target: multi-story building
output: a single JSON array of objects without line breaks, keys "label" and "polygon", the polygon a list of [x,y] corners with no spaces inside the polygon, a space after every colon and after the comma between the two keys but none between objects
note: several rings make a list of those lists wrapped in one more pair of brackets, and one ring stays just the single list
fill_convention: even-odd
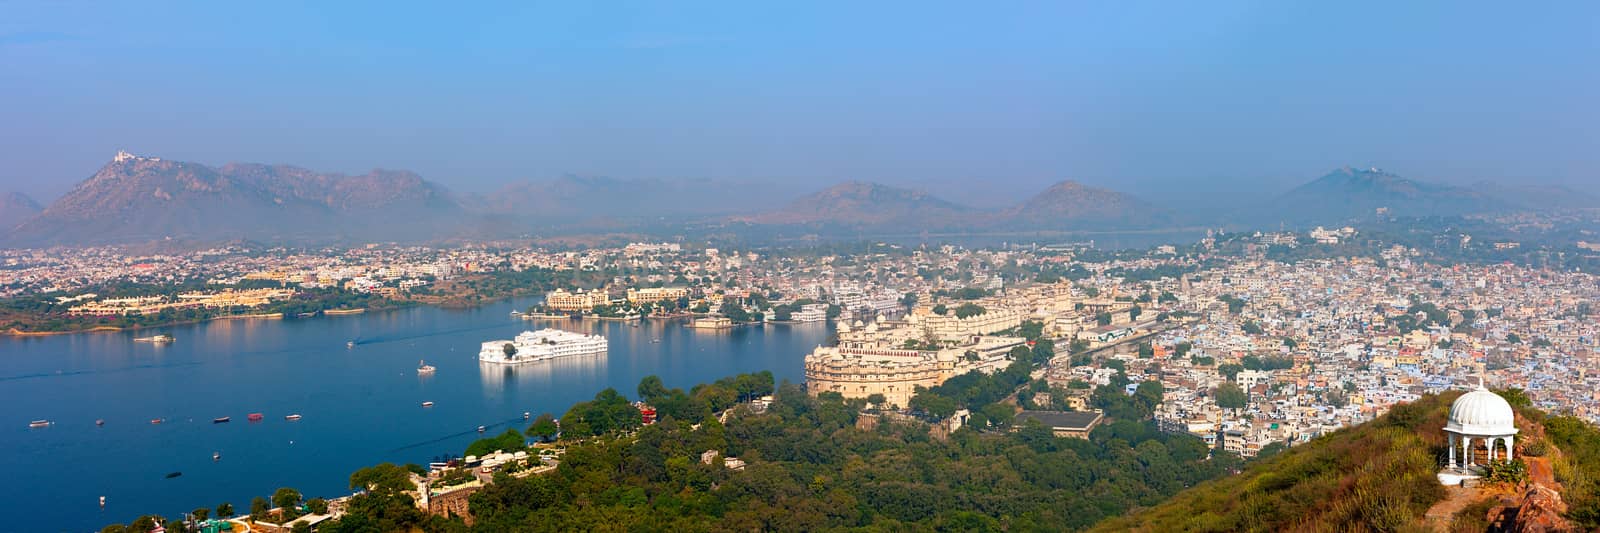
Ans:
[{"label": "multi-story building", "polygon": [[952,353],[842,345],[838,347],[820,346],[804,359],[807,390],[814,395],[824,392],[837,392],[848,398],[865,398],[875,394],[883,394],[886,404],[899,407],[907,406],[917,387],[934,387],[957,374],[958,360]]},{"label": "multi-story building", "polygon": [[826,320],[828,305],[819,303],[802,305],[800,309],[791,314],[791,320],[798,322],[820,322]]},{"label": "multi-story building", "polygon": [[585,291],[581,289],[575,292],[570,292],[559,288],[547,294],[544,305],[549,309],[568,312],[580,311],[588,311],[599,305],[609,305],[611,301],[608,295],[602,290]]},{"label": "multi-story building", "polygon": [[654,287],[638,289],[629,288],[626,292],[626,298],[628,302],[633,304],[650,303],[677,299],[686,297],[691,293],[687,287]]}]

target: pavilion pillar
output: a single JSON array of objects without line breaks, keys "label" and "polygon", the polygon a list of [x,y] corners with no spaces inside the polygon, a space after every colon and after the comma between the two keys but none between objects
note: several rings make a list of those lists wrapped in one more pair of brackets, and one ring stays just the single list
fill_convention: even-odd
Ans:
[{"label": "pavilion pillar", "polygon": [[1504,438],[1506,451],[1505,456],[1505,461],[1511,461],[1513,458],[1513,451],[1514,436],[1508,436]]},{"label": "pavilion pillar", "polygon": [[1447,434],[1448,448],[1448,466],[1453,469],[1457,468],[1456,459],[1456,451],[1458,436],[1451,434]]},{"label": "pavilion pillar", "polygon": [[1472,446],[1472,437],[1463,436],[1463,449],[1466,456],[1464,466],[1475,466],[1475,452]]}]

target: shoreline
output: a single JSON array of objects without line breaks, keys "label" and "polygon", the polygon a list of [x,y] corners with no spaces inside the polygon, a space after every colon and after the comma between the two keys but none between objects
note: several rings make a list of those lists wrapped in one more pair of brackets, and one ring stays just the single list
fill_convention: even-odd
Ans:
[{"label": "shoreline", "polygon": [[[259,313],[216,316],[203,319],[178,321],[148,325],[124,327],[102,325],[84,329],[53,331],[23,331],[13,328],[0,332],[0,337],[26,338],[81,334],[128,332],[134,332],[153,329],[194,325],[213,321],[228,320],[282,320],[286,318],[285,313],[277,312],[275,313]],[[338,310],[322,310],[318,312],[325,316],[345,316],[363,314],[369,311],[389,311],[412,306],[410,305],[391,306]],[[314,317],[296,318],[300,320]]]}]

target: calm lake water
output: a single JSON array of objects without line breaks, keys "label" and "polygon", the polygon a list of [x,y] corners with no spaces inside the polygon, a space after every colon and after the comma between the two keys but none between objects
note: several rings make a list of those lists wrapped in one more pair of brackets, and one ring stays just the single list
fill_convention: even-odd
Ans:
[{"label": "calm lake water", "polygon": [[[331,497],[348,494],[348,474],[381,461],[426,463],[443,454],[461,454],[483,424],[491,434],[526,426],[522,412],[555,414],[609,386],[631,397],[641,377],[659,374],[669,387],[685,388],[734,373],[771,370],[779,380],[802,381],[803,356],[827,337],[829,325],[817,324],[697,332],[678,322],[526,322],[509,317],[509,310],[526,308],[534,300],[517,300],[470,310],[419,308],[352,316],[283,321],[224,321],[161,329],[178,339],[165,347],[134,342],[132,333],[85,334],[36,338],[0,338],[0,398],[8,404],[0,421],[0,463],[9,481],[0,492],[1,529],[20,531],[89,531],[147,513],[175,516],[197,507],[229,502],[246,512],[251,499],[288,485],[310,495]],[[480,364],[476,358],[481,341],[504,339],[541,325],[606,335],[610,342],[609,354],[511,367]],[[416,374],[420,358],[438,368],[431,377]],[[34,418],[55,421],[49,428],[28,428]],[[262,422],[247,422],[247,413],[264,413]],[[298,422],[283,419],[291,412],[304,415]],[[229,424],[212,424],[221,416],[233,417]]]}]

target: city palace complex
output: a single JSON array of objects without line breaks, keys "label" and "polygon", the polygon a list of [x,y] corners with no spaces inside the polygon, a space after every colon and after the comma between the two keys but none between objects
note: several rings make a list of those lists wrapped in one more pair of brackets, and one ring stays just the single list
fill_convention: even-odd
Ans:
[{"label": "city palace complex", "polygon": [[[1196,244],[1111,253],[1083,246],[1002,246],[975,250],[947,245],[866,244],[732,251],[675,242],[558,250],[506,244],[429,247],[374,245],[349,249],[221,248],[186,254],[138,254],[111,248],[0,251],[0,288],[14,317],[31,313],[82,320],[108,320],[175,307],[208,306],[255,314],[313,291],[365,297],[365,305],[413,305],[525,295],[545,296],[540,313],[626,320],[681,319],[716,327],[780,327],[827,320],[835,329],[828,343],[802,354],[807,391],[862,400],[878,409],[926,417],[913,400],[919,393],[970,372],[999,373],[1043,342],[1055,347],[1030,376],[1047,384],[1013,400],[1021,413],[1052,425],[1059,433],[1082,434],[1106,417],[1095,404],[1094,391],[1112,385],[1132,396],[1144,383],[1159,383],[1160,399],[1152,414],[1164,431],[1189,433],[1248,458],[1272,443],[1291,445],[1366,420],[1425,393],[1476,388],[1522,388],[1538,407],[1600,422],[1600,383],[1595,302],[1600,286],[1591,274],[1498,262],[1440,261],[1415,248],[1386,243],[1373,253],[1330,253],[1359,231],[1318,229],[1308,233],[1213,234]],[[954,428],[969,414],[964,408],[943,421]]]}]

